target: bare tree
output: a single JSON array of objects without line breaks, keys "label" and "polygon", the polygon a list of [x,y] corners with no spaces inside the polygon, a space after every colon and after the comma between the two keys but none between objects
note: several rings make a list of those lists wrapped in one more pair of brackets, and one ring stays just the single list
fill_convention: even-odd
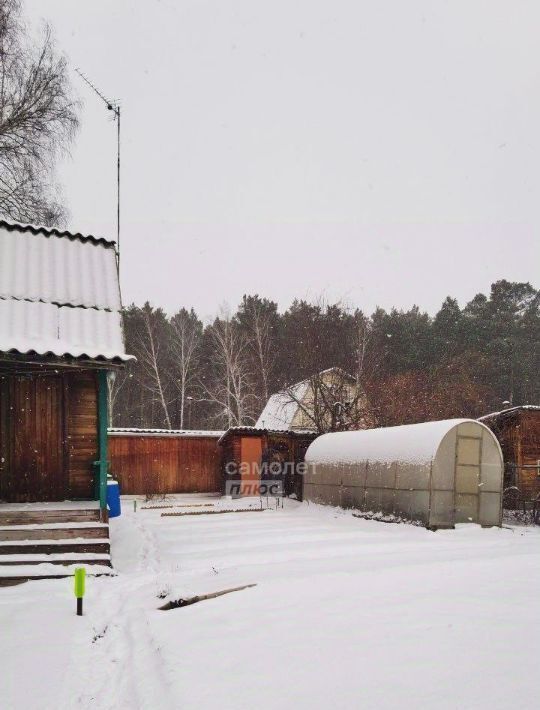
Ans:
[{"label": "bare tree", "polygon": [[274,370],[276,358],[275,353],[276,349],[275,336],[273,332],[273,315],[276,315],[275,304],[265,299],[261,299],[257,296],[244,296],[238,316],[247,332],[248,340],[248,345],[253,357],[254,368],[257,374],[256,378],[260,384],[259,393],[261,401],[266,403],[270,394],[270,380]]},{"label": "bare tree", "polygon": [[118,369],[110,373],[107,379],[108,395],[108,426],[113,427],[115,423],[115,413],[116,407],[120,394],[126,383],[132,376],[129,366],[119,369]]},{"label": "bare tree", "polygon": [[373,330],[373,325],[372,320],[364,315],[360,310],[353,314],[355,327],[354,336],[354,349],[356,361],[356,370],[355,375],[359,386],[365,386],[366,383],[376,378],[379,373],[379,367],[381,359],[381,354],[377,350]]},{"label": "bare tree", "polygon": [[244,425],[255,421],[251,411],[257,398],[253,391],[252,377],[248,365],[248,342],[227,313],[222,318],[216,319],[210,331],[213,344],[212,367],[214,376],[210,384],[200,382],[203,393],[201,400],[213,404],[217,409],[217,417],[226,423],[228,427]]},{"label": "bare tree", "polygon": [[69,147],[78,124],[78,102],[72,98],[65,57],[57,54],[50,28],[46,25],[38,46],[27,40],[30,35],[21,19],[19,0],[0,0],[0,214],[18,221],[39,223],[48,225],[57,224],[65,219],[65,211],[57,199],[58,189],[54,187],[52,172],[57,157]]},{"label": "bare tree", "polygon": [[198,351],[200,344],[202,330],[200,322],[193,311],[189,312],[184,308],[171,319],[172,330],[171,335],[171,354],[174,361],[174,366],[176,374],[175,382],[179,392],[179,400],[180,428],[184,428],[184,424],[187,395],[190,390],[195,384],[197,376],[197,367],[199,362]]},{"label": "bare tree", "polygon": [[138,372],[141,386],[152,394],[152,400],[157,402],[162,410],[165,423],[168,429],[172,429],[167,392],[167,365],[164,351],[167,346],[167,340],[163,332],[168,325],[165,315],[160,309],[154,310],[147,302],[140,311],[140,317],[137,324],[136,336],[132,345],[138,361]]}]

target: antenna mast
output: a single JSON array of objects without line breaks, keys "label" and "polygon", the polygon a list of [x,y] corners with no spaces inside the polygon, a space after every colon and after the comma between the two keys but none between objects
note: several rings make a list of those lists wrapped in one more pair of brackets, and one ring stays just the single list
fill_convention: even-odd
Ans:
[{"label": "antenna mast", "polygon": [[113,118],[117,123],[117,247],[118,269],[120,266],[120,157],[121,153],[120,148],[120,119],[121,115],[119,102],[115,101],[111,101],[104,96],[98,89],[79,68],[75,68],[75,71],[103,102],[106,106],[108,110],[113,112]]}]

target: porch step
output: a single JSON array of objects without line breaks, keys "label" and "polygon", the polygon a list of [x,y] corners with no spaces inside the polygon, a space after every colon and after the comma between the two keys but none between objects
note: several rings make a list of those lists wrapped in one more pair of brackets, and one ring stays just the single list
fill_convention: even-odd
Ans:
[{"label": "porch step", "polygon": [[89,539],[84,538],[70,539],[13,540],[0,542],[0,556],[14,554],[29,554],[78,553],[110,554],[110,541],[108,538]]},{"label": "porch step", "polygon": [[75,562],[70,563],[64,567],[60,567],[54,564],[45,562],[32,565],[20,564],[15,564],[4,566],[0,566],[0,587],[7,586],[12,586],[32,580],[55,579],[59,579],[73,576],[76,567],[83,566],[86,570],[88,575],[94,576],[113,575],[113,571],[106,563],[102,562],[91,564],[83,563],[82,565]]},{"label": "porch step", "polygon": [[52,553],[50,554],[8,554],[0,556],[0,567],[14,565],[35,565],[43,563],[48,563],[56,565],[79,565],[95,564],[111,566],[111,559],[110,554],[94,553]]},{"label": "porch step", "polygon": [[97,522],[101,522],[101,511],[97,508],[71,509],[48,509],[10,510],[2,510],[2,506],[0,506],[0,526],[17,525],[36,523],[74,523]]},{"label": "porch step", "polygon": [[33,540],[41,540],[45,539],[50,540],[80,538],[90,539],[99,538],[108,538],[109,531],[108,524],[96,523],[71,523],[61,524],[56,523],[39,525],[35,524],[29,525],[22,525],[4,526],[0,527],[0,541]]},{"label": "porch step", "polygon": [[0,586],[17,584],[33,579],[51,579],[72,576],[76,567],[83,565],[91,575],[112,574],[108,522],[103,521],[101,511],[93,503],[83,504],[67,502],[55,504],[0,505]]}]

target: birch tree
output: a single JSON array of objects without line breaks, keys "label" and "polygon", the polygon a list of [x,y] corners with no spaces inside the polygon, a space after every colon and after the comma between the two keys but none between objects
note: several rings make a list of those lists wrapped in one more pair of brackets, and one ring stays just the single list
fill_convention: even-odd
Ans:
[{"label": "birch tree", "polygon": [[119,369],[110,372],[107,378],[108,400],[108,426],[111,427],[115,426],[115,415],[117,403],[121,394],[122,390],[131,376],[130,370],[126,367]]},{"label": "birch tree", "polygon": [[210,363],[213,373],[209,383],[200,382],[203,392],[202,400],[213,405],[217,412],[217,417],[229,427],[243,425],[254,422],[253,408],[257,398],[253,391],[252,374],[249,369],[248,361],[248,344],[244,335],[227,313],[216,320],[209,330],[211,340],[213,344],[213,352]]},{"label": "birch tree", "polygon": [[57,53],[50,28],[45,26],[37,43],[33,44],[21,16],[21,3],[17,0],[0,0],[0,213],[14,220],[49,225],[58,224],[65,219],[65,211],[57,198],[58,190],[55,186],[53,175],[56,158],[68,149],[78,125],[78,103],[73,97],[68,76],[66,59]]},{"label": "birch tree", "polygon": [[244,296],[238,312],[238,320],[245,332],[247,340],[248,348],[252,356],[254,374],[258,384],[258,393],[262,403],[267,401],[271,393],[270,387],[272,382],[276,363],[276,351],[278,346],[277,337],[277,327],[278,321],[277,304],[267,299],[262,299],[258,296]]},{"label": "birch tree", "polygon": [[151,394],[152,399],[161,409],[166,428],[172,429],[169,407],[168,390],[168,364],[167,360],[168,332],[169,325],[165,315],[161,309],[154,310],[147,302],[140,311],[136,326],[137,330],[133,343],[134,353],[138,361],[137,372],[141,386]]},{"label": "birch tree", "polygon": [[184,428],[186,405],[188,394],[196,385],[200,357],[199,350],[202,333],[202,325],[193,310],[181,309],[171,320],[171,353],[175,377],[175,383],[179,393],[179,421],[180,429]]}]

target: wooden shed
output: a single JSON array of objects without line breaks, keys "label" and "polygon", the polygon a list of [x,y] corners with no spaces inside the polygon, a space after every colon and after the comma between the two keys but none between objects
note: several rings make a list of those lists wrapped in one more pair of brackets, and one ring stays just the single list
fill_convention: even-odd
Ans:
[{"label": "wooden shed", "polygon": [[109,432],[109,453],[111,473],[119,480],[122,494],[141,495],[162,495],[176,493],[189,493],[218,492],[222,489],[221,476],[221,450],[217,443],[224,431],[205,431],[117,428],[111,428]]},{"label": "wooden shed", "polygon": [[479,420],[491,429],[498,439],[503,453],[505,472],[505,488],[516,485],[525,501],[534,501],[540,494],[540,406],[524,405],[509,408],[483,416]]},{"label": "wooden shed", "polygon": [[[129,359],[124,349],[121,321],[121,306],[115,243],[101,238],[0,220],[0,518],[3,523],[65,523],[66,528],[48,532],[48,537],[82,537],[74,523],[80,521],[106,525],[107,429],[107,375]],[[27,545],[26,551],[43,553],[47,548],[48,540],[37,540],[39,531],[32,531],[35,546]],[[95,543],[82,541],[77,549],[98,556],[104,550]],[[70,552],[76,543],[55,544],[54,550]],[[96,536],[108,536],[107,530],[96,528]],[[0,555],[3,540],[14,539],[0,532]],[[108,547],[108,539],[99,544]]]},{"label": "wooden shed", "polygon": [[[260,494],[261,479],[272,480],[280,479],[282,485],[282,495],[295,494],[300,500],[302,495],[302,473],[299,469],[299,464],[303,464],[305,453],[310,444],[318,435],[311,431],[288,431],[263,429],[255,427],[232,427],[220,438],[219,443],[223,450],[223,492],[227,494],[248,496]],[[267,476],[263,464],[279,469]]]}]

